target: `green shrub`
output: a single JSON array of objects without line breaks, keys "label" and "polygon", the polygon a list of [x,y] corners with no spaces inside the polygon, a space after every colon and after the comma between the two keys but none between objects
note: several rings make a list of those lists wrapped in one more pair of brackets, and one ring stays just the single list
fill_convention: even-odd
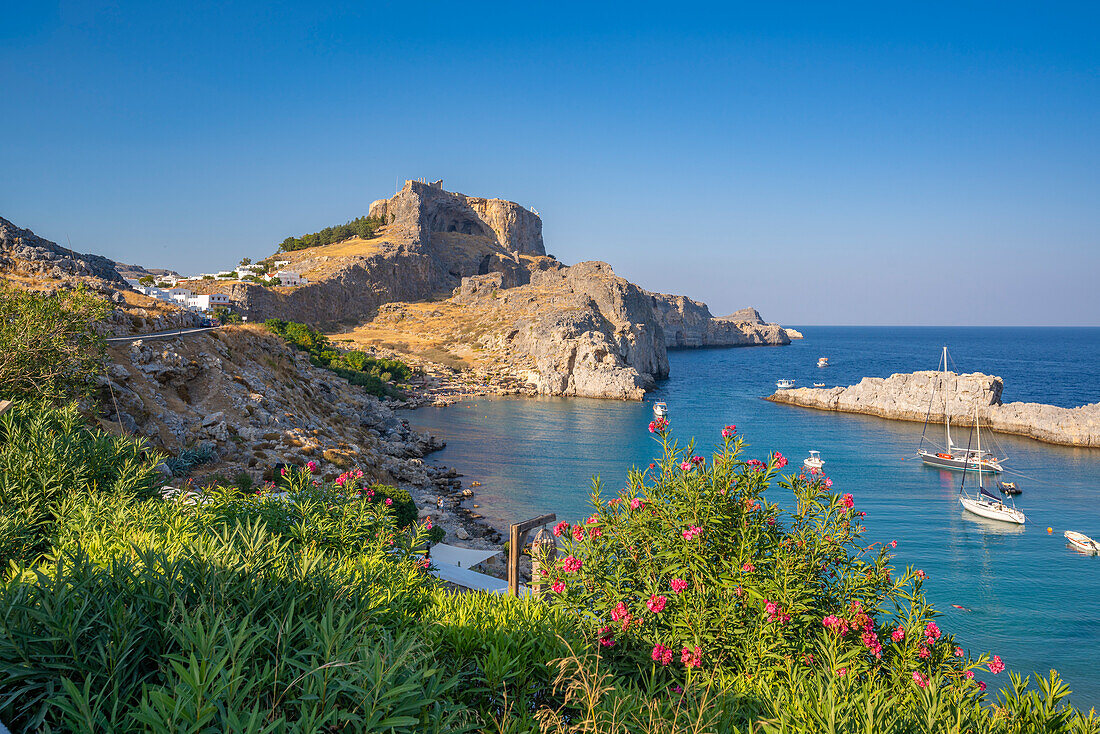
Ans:
[{"label": "green shrub", "polygon": [[298,348],[309,353],[311,365],[327,369],[348,380],[351,384],[363,387],[371,394],[379,396],[396,396],[400,394],[389,382],[409,380],[414,371],[406,364],[398,360],[371,357],[358,350],[345,351],[332,346],[325,335],[305,324],[277,319],[269,319],[264,322],[266,327]]},{"label": "green shrub", "polygon": [[10,399],[32,399],[44,398],[56,401],[71,396],[87,394],[92,386],[92,378],[103,373],[105,340],[91,330],[90,325],[111,313],[113,306],[83,285],[51,295],[25,290],[0,282],[0,396]]}]

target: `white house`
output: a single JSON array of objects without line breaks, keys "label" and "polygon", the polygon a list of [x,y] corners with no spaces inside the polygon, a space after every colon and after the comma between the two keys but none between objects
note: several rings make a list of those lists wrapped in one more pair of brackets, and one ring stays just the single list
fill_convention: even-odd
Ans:
[{"label": "white house", "polygon": [[185,305],[188,298],[194,295],[192,290],[185,288],[177,287],[169,290],[168,292],[170,299]]},{"label": "white house", "polygon": [[281,285],[286,286],[291,286],[304,285],[309,282],[297,272],[288,270],[280,270],[275,273],[274,277],[278,279]]},{"label": "white house", "polygon": [[229,295],[222,293],[214,293],[207,295],[193,295],[186,298],[186,306],[200,310],[207,311],[218,306],[229,306],[231,302]]}]

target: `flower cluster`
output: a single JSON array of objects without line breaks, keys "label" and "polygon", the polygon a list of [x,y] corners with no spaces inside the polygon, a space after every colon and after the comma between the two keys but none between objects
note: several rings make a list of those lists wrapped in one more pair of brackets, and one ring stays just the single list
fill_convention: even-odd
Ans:
[{"label": "flower cluster", "polygon": [[668,420],[664,418],[657,418],[649,423],[649,431],[652,433],[661,433],[665,431],[669,424]]},{"label": "flower cluster", "polygon": [[650,612],[655,613],[659,613],[663,611],[666,605],[667,598],[662,595],[658,595],[654,594],[647,600],[646,605]]},{"label": "flower cluster", "polygon": [[702,535],[703,531],[701,527],[695,526],[691,526],[690,528],[682,532],[683,537],[688,540],[691,540],[698,536]]},{"label": "flower cluster", "polygon": [[673,592],[677,594],[682,593],[686,589],[688,585],[687,581],[680,578],[675,578],[670,581],[670,586]]},{"label": "flower cluster", "polygon": [[733,437],[736,433],[736,425],[727,425],[722,429],[721,434],[724,439],[728,439]]},{"label": "flower cluster", "polygon": [[653,648],[651,653],[651,657],[653,661],[665,666],[669,665],[672,661],[673,657],[673,650],[660,644],[656,644]]},{"label": "flower cluster", "polygon": [[782,607],[769,599],[765,599],[765,610],[770,622],[775,622],[782,625],[790,621],[791,617]]},{"label": "flower cluster", "polygon": [[781,453],[775,452],[772,457],[776,467],[781,469],[787,466],[788,461]]},{"label": "flower cluster", "polygon": [[336,485],[346,489],[352,489],[356,484],[356,480],[362,479],[364,477],[364,473],[360,470],[356,469],[357,470],[348,470],[338,476],[335,481]]}]

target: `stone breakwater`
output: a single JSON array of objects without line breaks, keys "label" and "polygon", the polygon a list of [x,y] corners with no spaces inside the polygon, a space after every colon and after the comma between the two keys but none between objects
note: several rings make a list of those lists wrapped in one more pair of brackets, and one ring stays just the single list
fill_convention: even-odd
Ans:
[{"label": "stone breakwater", "polygon": [[914,373],[894,374],[887,378],[865,378],[856,385],[830,388],[801,388],[779,391],[768,397],[769,401],[817,409],[866,414],[891,419],[923,422],[927,416],[931,422],[942,422],[946,413],[957,426],[973,425],[975,404],[979,407],[983,425],[1002,433],[1021,435],[1054,444],[1100,448],[1100,402],[1073,408],[1067,408],[1037,403],[1001,403],[1003,384],[1002,378],[979,373],[961,374],[919,371]]}]

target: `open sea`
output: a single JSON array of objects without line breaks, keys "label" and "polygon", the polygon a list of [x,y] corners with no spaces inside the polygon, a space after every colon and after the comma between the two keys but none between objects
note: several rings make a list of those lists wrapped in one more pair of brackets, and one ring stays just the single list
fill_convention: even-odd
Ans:
[{"label": "open sea", "polygon": [[[424,408],[408,414],[411,425],[446,439],[448,447],[429,458],[464,473],[464,485],[481,481],[472,500],[488,521],[505,531],[508,524],[550,511],[571,522],[586,514],[592,477],[601,476],[606,491],[617,492],[629,467],[647,465],[659,450],[647,429],[653,401],[668,402],[673,433],[682,444],[694,437],[702,454],[720,441],[720,427],[733,423],[750,444],[746,457],[765,458],[770,450],[781,451],[797,467],[810,449],[820,450],[835,491],[853,493],[857,509],[866,511],[866,542],[897,540],[895,566],[913,565],[927,571],[926,594],[942,614],[940,625],[970,651],[999,653],[1010,669],[1026,674],[1057,669],[1073,690],[1077,706],[1100,706],[1100,557],[1082,555],[1069,548],[1061,533],[1070,528],[1100,538],[1100,450],[1056,446],[1014,436],[996,435],[997,444],[1009,457],[1002,478],[1017,481],[1024,492],[1014,501],[1029,517],[1025,529],[965,514],[956,500],[961,473],[925,468],[915,456],[923,424],[777,405],[759,399],[773,392],[777,378],[794,378],[799,386],[853,384],[864,377],[935,368],[945,343],[959,371],[992,373],[1005,379],[1003,401],[1035,401],[1070,407],[1100,400],[1100,328],[798,327],[807,337],[788,346],[670,351],[671,376],[642,403],[552,398],[493,398],[472,400],[444,408]],[[992,689],[1008,685],[1007,674],[985,678]],[[829,356],[830,368],[816,369],[817,357]],[[791,505],[776,487],[771,501]],[[965,445],[969,429],[961,429],[954,440]]]}]

